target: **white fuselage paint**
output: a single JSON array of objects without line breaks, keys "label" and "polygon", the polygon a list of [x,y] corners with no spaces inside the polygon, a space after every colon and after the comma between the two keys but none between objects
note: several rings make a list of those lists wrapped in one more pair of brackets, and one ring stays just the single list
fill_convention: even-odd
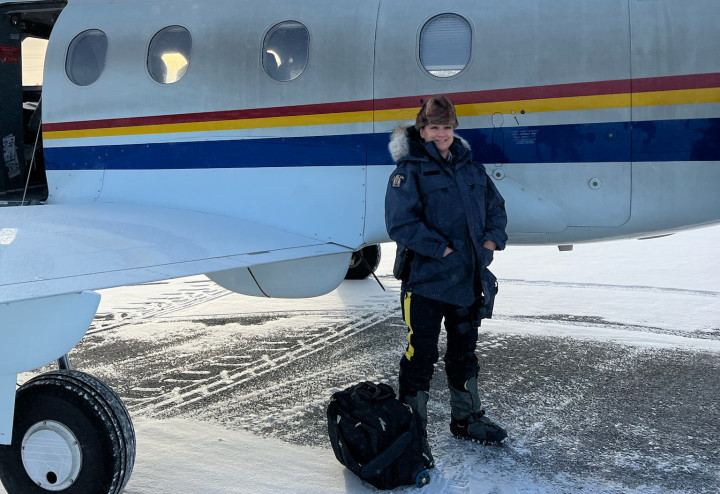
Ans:
[{"label": "white fuselage paint", "polygon": [[[450,0],[441,6],[375,1],[338,6],[328,0],[300,4],[278,1],[259,9],[224,0],[209,2],[132,2],[123,4],[78,0],[69,3],[56,25],[48,51],[44,103],[47,122],[65,122],[375,100],[413,96],[430,94],[466,92],[720,72],[719,64],[711,49],[718,37],[713,23],[701,15],[713,2],[702,0],[690,10],[668,1],[644,2],[636,0],[539,2],[531,7],[521,0],[488,4]],[[264,222],[285,230],[354,247],[389,240],[384,228],[384,192],[393,165],[379,165],[368,158],[367,165],[193,169],[49,171],[52,202],[100,201],[141,203],[218,213]],[[719,221],[720,199],[706,185],[720,181],[719,161],[635,161],[629,151],[625,161],[501,162],[476,150],[475,158],[484,164],[501,192],[507,196],[510,243],[556,244],[657,234]],[[464,129],[492,129],[493,139],[533,146],[536,133],[555,126],[720,117],[719,103],[637,104],[629,92],[617,95],[617,101],[577,109],[564,107],[564,100],[541,109],[544,99],[502,101],[490,114],[459,108],[461,136]],[[290,138],[382,134],[415,115],[410,103],[392,115],[377,111],[344,123],[277,124],[230,130],[127,132],[122,135],[45,139],[47,149],[80,146],[117,146],[190,141],[215,142],[241,139]],[[419,58],[420,29],[427,20],[448,11],[468,18],[473,32],[473,55],[466,69],[447,80],[426,73]],[[311,34],[309,67],[295,81],[275,82],[261,69],[260,50],[264,35],[272,25],[288,19],[304,23]],[[184,25],[193,35],[193,54],[187,75],[175,84],[161,85],[150,78],[144,65],[146,45],[154,33],[168,25]],[[96,83],[78,88],[64,75],[65,51],[75,35],[89,28],[104,30],[110,42],[106,71]],[[679,33],[675,26],[694,26]],[[665,48],[660,54],[653,43],[659,43]]]}]

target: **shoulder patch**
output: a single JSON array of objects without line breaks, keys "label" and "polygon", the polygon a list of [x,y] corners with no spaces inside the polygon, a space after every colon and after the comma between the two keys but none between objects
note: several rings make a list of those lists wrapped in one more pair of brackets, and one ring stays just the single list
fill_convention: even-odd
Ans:
[{"label": "shoulder patch", "polygon": [[406,177],[405,176],[400,174],[396,174],[393,178],[392,183],[392,187],[399,188],[402,184]]}]

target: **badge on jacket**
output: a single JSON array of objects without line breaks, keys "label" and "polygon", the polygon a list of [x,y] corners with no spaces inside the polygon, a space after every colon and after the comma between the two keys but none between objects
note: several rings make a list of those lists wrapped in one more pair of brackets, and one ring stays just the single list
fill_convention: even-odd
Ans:
[{"label": "badge on jacket", "polygon": [[392,186],[392,187],[397,188],[399,188],[402,184],[405,179],[405,176],[398,174],[393,177]]}]

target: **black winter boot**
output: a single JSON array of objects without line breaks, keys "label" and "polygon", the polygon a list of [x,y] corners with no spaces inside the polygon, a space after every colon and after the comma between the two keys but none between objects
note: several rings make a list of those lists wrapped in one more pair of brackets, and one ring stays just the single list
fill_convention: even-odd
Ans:
[{"label": "black winter boot", "polygon": [[457,438],[470,440],[484,444],[492,443],[499,443],[507,437],[507,432],[501,427],[493,422],[485,416],[485,410],[481,410],[476,378],[472,378],[465,382],[465,390],[458,390],[449,385],[451,406],[452,410],[450,428],[452,434]]},{"label": "black winter boot", "polygon": [[422,454],[425,467],[429,469],[435,466],[433,457],[431,453],[429,443],[427,437],[427,405],[429,398],[429,393],[424,391],[418,391],[416,396],[403,396],[402,401],[411,407],[413,411],[417,416],[420,421],[423,435],[422,440]]}]

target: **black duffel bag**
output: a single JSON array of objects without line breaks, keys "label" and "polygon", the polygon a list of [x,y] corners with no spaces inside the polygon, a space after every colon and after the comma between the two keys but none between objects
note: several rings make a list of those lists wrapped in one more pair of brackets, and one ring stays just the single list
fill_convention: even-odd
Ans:
[{"label": "black duffel bag", "polygon": [[414,484],[421,487],[429,483],[430,477],[423,463],[421,441],[422,432],[419,419],[408,406],[396,399],[394,389],[386,384],[377,384],[367,381],[334,393],[327,410],[329,438],[336,458],[361,479],[380,489],[392,489],[398,486]]}]

